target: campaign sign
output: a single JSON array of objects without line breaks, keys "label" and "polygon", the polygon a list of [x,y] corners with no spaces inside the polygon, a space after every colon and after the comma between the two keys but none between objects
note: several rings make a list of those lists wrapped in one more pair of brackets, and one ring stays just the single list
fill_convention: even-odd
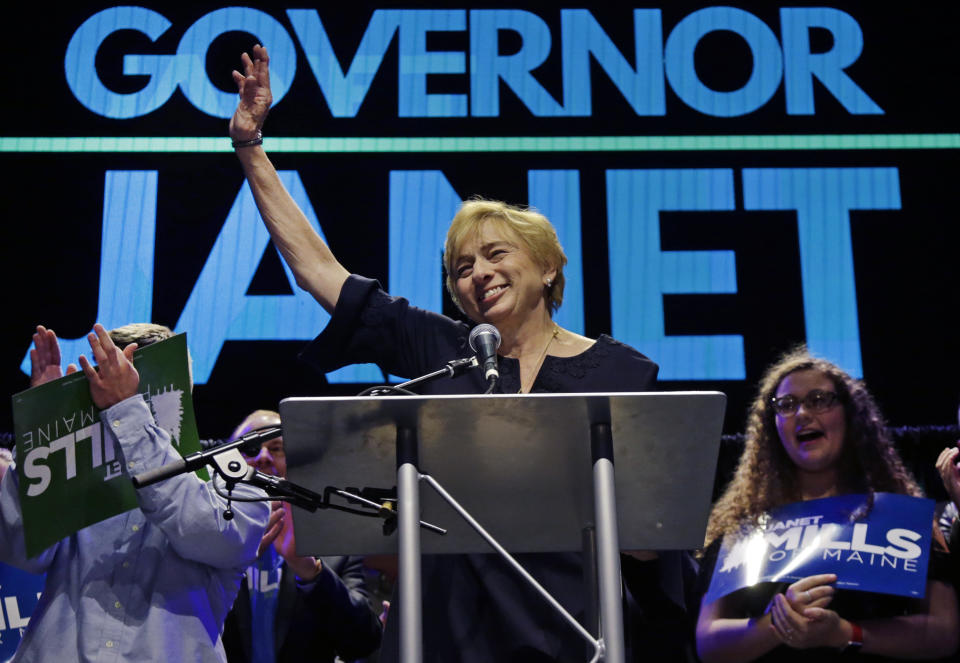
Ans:
[{"label": "campaign sign", "polygon": [[787,504],[772,511],[763,526],[737,539],[726,538],[721,547],[710,586],[703,601],[709,603],[736,590],[762,582],[792,582],[811,575],[830,573],[837,574],[836,587],[912,597],[924,597],[931,541],[934,504],[932,500],[887,493],[877,493],[872,508],[868,509],[867,494],[854,494]]},{"label": "campaign sign", "polygon": [[[27,556],[33,557],[64,537],[95,523],[138,506],[135,489],[122,467],[112,434],[104,434],[98,408],[93,404],[85,374],[81,371],[14,395],[13,406],[20,502],[23,516]],[[185,333],[137,350],[133,362],[140,375],[139,391],[144,395],[158,425],[170,434],[173,446],[183,455],[198,451],[200,447],[193,408]],[[204,469],[200,476],[208,478]]]},{"label": "campaign sign", "polygon": [[39,599],[44,583],[44,576],[31,573],[0,563],[0,663],[7,663],[13,656]]}]

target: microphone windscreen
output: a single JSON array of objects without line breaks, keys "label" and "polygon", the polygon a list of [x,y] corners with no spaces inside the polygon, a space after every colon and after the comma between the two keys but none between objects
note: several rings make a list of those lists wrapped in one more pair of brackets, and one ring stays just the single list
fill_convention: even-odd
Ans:
[{"label": "microphone windscreen", "polygon": [[500,348],[501,340],[501,335],[496,327],[487,323],[478,325],[472,329],[468,338],[470,348],[475,352],[479,352],[476,343],[476,339],[482,335],[486,334],[490,334],[494,340],[494,349]]}]

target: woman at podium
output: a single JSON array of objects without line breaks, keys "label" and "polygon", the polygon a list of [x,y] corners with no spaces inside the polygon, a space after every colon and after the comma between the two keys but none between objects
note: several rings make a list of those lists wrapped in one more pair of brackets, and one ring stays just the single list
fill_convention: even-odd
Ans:
[{"label": "woman at podium", "polygon": [[[700,573],[708,581],[714,572],[723,538],[738,538],[764,522],[767,513],[784,504],[850,494],[896,493],[921,497],[921,489],[901,461],[885,429],[881,413],[864,385],[827,360],[814,358],[803,348],[790,352],[767,371],[749,411],[745,447],[734,478],[711,512],[706,539],[707,549]],[[949,562],[935,544],[928,571],[924,600],[836,588],[837,574],[810,575],[790,584],[766,582],[746,587],[701,606],[696,632],[697,650],[704,663],[754,661],[846,660],[852,653],[867,660],[933,659],[949,655],[957,649],[959,620],[956,594],[949,582]]]},{"label": "woman at podium", "polygon": [[[593,340],[559,326],[551,317],[563,301],[565,257],[552,224],[540,213],[484,199],[464,202],[448,231],[444,256],[447,291],[472,325],[412,306],[404,299],[387,295],[376,281],[350,274],[316,232],[284,188],[261,144],[261,129],[271,102],[267,52],[257,45],[253,59],[243,54],[244,73],[234,72],[241,99],[229,126],[231,138],[259,209],[274,242],[298,281],[332,316],[329,324],[301,356],[323,373],[349,364],[374,362],[390,374],[411,378],[442,368],[450,360],[472,355],[467,342],[473,323],[492,323],[500,332],[498,393],[647,391],[654,387],[658,366],[636,350],[605,335]],[[490,555],[427,556],[423,561],[424,660],[446,662],[585,661],[586,643],[498,558]],[[624,568],[628,583],[628,631],[643,642],[637,654],[648,656],[658,642],[664,649],[657,661],[682,655],[685,617],[683,571],[690,568],[679,552],[630,558]],[[582,558],[579,554],[522,554],[520,561],[575,617],[586,613]],[[454,380],[435,381],[422,387],[423,394],[481,394],[488,386],[479,369]],[[382,660],[395,660],[397,615],[392,614],[386,629]]]}]

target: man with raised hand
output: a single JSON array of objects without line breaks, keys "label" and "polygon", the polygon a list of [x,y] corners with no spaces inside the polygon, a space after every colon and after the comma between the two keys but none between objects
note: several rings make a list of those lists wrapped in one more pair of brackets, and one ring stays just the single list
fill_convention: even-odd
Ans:
[{"label": "man with raised hand", "polygon": [[[226,621],[223,638],[230,663],[331,663],[335,660],[352,660],[367,656],[380,646],[382,625],[371,605],[371,596],[366,586],[362,558],[353,556],[314,557],[297,555],[292,518],[292,506],[287,502],[274,502],[269,524],[261,544],[258,560],[247,572],[247,581]],[[266,474],[286,478],[287,468],[283,437],[279,436],[264,442],[256,452],[245,451],[247,464]],[[279,413],[268,410],[258,410],[245,417],[230,438],[236,439],[255,430],[281,425]]]},{"label": "man with raised hand", "polygon": [[[254,560],[269,516],[269,506],[264,502],[233,502],[233,519],[223,518],[226,502],[211,485],[188,472],[137,491],[139,507],[80,530],[30,559],[26,557],[17,472],[9,471],[0,484],[0,560],[32,572],[47,573],[45,588],[14,659],[19,663],[49,662],[226,661],[220,636],[225,617],[237,593],[244,569]],[[79,357],[94,403],[100,410],[105,442],[112,441],[125,472],[135,474],[159,467],[179,458],[167,432],[157,426],[143,396],[137,393],[140,377],[132,361],[136,341],[121,349],[99,323],[88,338],[97,369],[83,356]],[[62,376],[59,348],[53,331],[38,327],[32,359],[32,387]],[[261,498],[262,491],[239,484],[233,492],[237,498]]]}]

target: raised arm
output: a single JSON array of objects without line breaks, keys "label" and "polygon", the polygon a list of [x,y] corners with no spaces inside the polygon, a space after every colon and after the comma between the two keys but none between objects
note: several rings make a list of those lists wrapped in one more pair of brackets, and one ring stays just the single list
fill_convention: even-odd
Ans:
[{"label": "raised arm", "polygon": [[261,130],[272,102],[269,78],[269,58],[265,47],[256,44],[253,49],[253,60],[245,52],[242,57],[244,73],[232,72],[240,95],[238,106],[230,122],[230,135],[259,210],[274,243],[293,272],[299,286],[309,292],[329,313],[334,310],[342,286],[349,273],[337,260],[326,244],[316,232],[281,182],[276,170],[260,144]]},{"label": "raised arm", "polygon": [[[237,485],[233,494],[238,500],[232,504],[233,518],[225,518],[226,501],[216,493],[210,482],[203,482],[192,474],[183,474],[138,490],[137,498],[144,516],[165,534],[172,547],[181,557],[219,568],[242,568],[253,561],[269,515],[269,508],[264,502],[245,502],[240,499],[266,497],[257,489],[244,485]],[[93,402],[100,409],[105,435],[117,441],[124,465],[131,474],[163,466],[179,458],[168,433],[155,424],[150,408],[138,393],[139,375],[132,361],[136,343],[119,350],[103,327],[97,323],[88,338],[98,370],[82,354],[78,360],[88,379]]]},{"label": "raised arm", "polygon": [[[60,543],[58,542],[32,559],[26,558],[23,523],[19,497],[19,480],[15,468],[11,467],[9,472],[0,471],[0,560],[27,571],[35,573],[43,573],[47,571],[55,556]],[[33,336],[34,346],[30,351],[32,368],[30,383],[31,387],[36,387],[64,376],[61,361],[61,354],[58,339],[53,330],[38,324]],[[5,469],[10,463],[10,459],[0,458],[0,468]],[[67,367],[66,375],[77,371],[76,365],[71,364]],[[0,452],[7,452],[4,448]]]},{"label": "raised arm", "polygon": [[[333,644],[341,658],[353,660],[368,655],[380,645],[381,625],[369,602],[360,558],[345,557],[320,559],[312,556],[297,556],[291,504],[274,502],[274,514],[281,513],[276,529],[269,528],[261,544],[261,550],[271,543],[297,577],[297,590],[311,612],[315,627],[325,635],[324,639]],[[330,563],[336,563],[338,569],[331,568]]]}]

